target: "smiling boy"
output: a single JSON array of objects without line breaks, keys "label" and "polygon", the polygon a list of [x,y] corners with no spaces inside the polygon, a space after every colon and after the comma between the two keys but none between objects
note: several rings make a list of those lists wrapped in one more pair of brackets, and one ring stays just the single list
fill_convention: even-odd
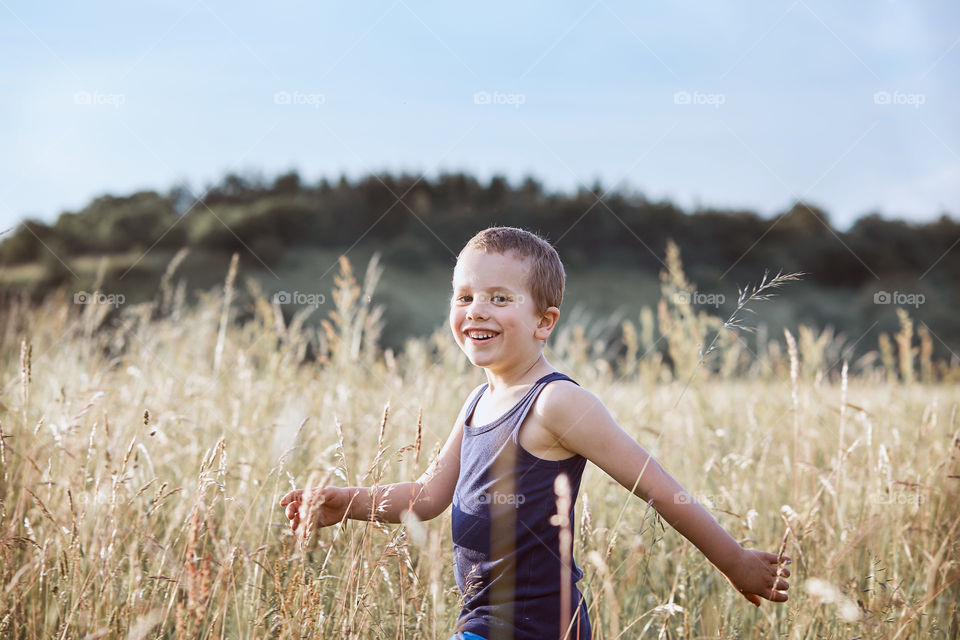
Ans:
[{"label": "smiling boy", "polygon": [[535,234],[508,226],[481,230],[462,250],[455,265],[449,321],[454,339],[473,364],[484,369],[487,381],[470,394],[437,458],[417,481],[367,488],[327,487],[307,497],[298,489],[281,498],[292,528],[326,526],[347,518],[398,522],[408,509],[423,521],[436,517],[452,504],[455,577],[464,599],[454,638],[495,639],[591,638],[586,606],[575,583],[583,576],[572,557],[572,532],[561,524],[574,521],[574,505],[587,459],[657,510],[661,517],[692,542],[743,596],[758,607],[762,598],[777,602],[786,602],[790,558],[742,547],[641,446],[617,425],[599,399],[557,370],[543,357],[543,345],[557,325],[565,281],[563,266],[554,248]]}]

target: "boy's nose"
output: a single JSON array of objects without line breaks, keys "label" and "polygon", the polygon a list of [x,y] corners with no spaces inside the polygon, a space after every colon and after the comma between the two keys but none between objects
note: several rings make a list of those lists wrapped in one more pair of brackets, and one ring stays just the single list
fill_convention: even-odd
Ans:
[{"label": "boy's nose", "polygon": [[467,310],[467,318],[472,320],[477,319],[485,319],[489,316],[483,309],[485,303],[475,298],[468,307]]}]

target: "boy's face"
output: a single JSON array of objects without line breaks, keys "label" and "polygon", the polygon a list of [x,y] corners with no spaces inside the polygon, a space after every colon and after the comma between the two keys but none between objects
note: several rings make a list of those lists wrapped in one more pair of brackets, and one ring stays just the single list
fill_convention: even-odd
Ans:
[{"label": "boy's face", "polygon": [[469,249],[463,252],[455,267],[450,314],[450,325],[456,342],[475,366],[496,370],[508,370],[512,366],[527,363],[539,354],[544,341],[549,336],[559,315],[559,310],[554,306],[539,315],[527,285],[528,264],[513,253],[505,254]]}]

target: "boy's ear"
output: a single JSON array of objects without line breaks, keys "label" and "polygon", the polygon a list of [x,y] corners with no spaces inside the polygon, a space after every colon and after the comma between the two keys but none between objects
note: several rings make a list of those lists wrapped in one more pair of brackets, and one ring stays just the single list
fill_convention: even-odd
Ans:
[{"label": "boy's ear", "polygon": [[552,306],[545,310],[538,322],[535,332],[535,338],[542,340],[546,340],[552,332],[556,325],[559,319],[560,313],[558,307]]}]

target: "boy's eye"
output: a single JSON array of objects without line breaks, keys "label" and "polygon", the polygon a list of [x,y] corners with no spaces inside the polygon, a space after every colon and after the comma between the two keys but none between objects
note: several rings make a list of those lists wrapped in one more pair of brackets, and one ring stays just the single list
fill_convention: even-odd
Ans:
[{"label": "boy's eye", "polygon": [[[487,298],[481,296],[481,300],[485,299],[496,304],[505,304],[510,302],[511,300],[508,296],[500,294],[496,294]],[[473,301],[473,297],[469,295],[454,296],[454,301],[459,304],[467,304]]]}]

